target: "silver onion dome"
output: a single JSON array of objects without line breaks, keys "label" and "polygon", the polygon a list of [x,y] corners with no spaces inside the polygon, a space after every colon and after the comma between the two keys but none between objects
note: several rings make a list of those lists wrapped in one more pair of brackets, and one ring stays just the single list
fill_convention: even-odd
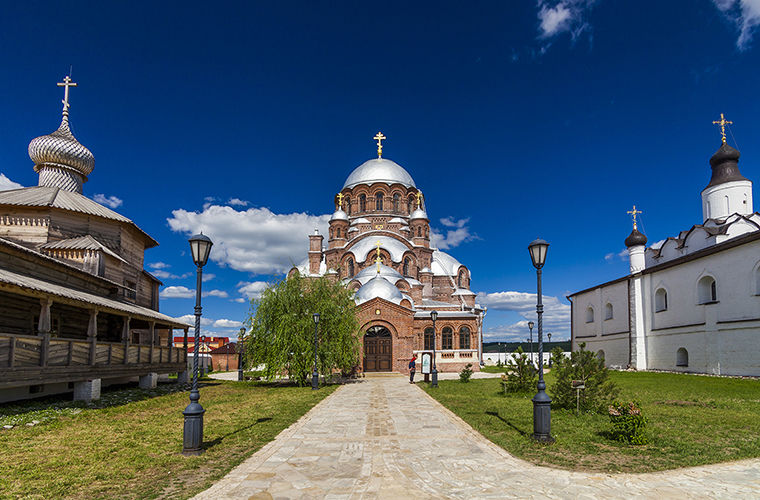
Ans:
[{"label": "silver onion dome", "polygon": [[420,219],[429,220],[425,210],[424,210],[420,208],[416,208],[410,215],[410,220]]},{"label": "silver onion dome", "polygon": [[45,165],[50,165],[72,169],[86,177],[94,170],[94,156],[86,147],[79,143],[71,132],[68,120],[68,116],[64,116],[58,129],[53,133],[35,138],[30,143],[28,148],[29,156],[35,164],[35,168],[37,172]]},{"label": "silver onion dome", "polygon": [[349,175],[344,184],[343,188],[351,188],[357,185],[364,184],[382,183],[391,184],[399,183],[407,187],[416,187],[415,183],[410,174],[402,167],[393,161],[383,158],[375,158],[367,161],[358,167]]},{"label": "silver onion dome", "polygon": [[402,301],[404,297],[399,289],[380,275],[376,275],[358,290],[354,298],[358,305],[374,298],[381,298],[393,303],[398,304]]},{"label": "silver onion dome", "polygon": [[340,208],[338,208],[333,214],[331,217],[330,221],[337,220],[344,220],[348,221],[348,217],[345,211],[344,211]]}]

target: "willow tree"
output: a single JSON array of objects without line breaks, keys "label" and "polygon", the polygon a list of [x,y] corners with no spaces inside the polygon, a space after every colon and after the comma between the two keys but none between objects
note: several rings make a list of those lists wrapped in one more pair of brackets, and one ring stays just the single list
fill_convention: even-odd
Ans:
[{"label": "willow tree", "polygon": [[352,293],[339,283],[333,282],[325,278],[306,278],[296,275],[273,284],[263,291],[260,298],[253,301],[247,322],[250,328],[245,341],[248,362],[255,366],[264,365],[264,377],[269,380],[285,373],[299,385],[306,385],[310,379],[314,362],[314,312],[320,315],[317,346],[318,372],[326,376],[337,370],[349,373],[359,361],[360,335]]}]

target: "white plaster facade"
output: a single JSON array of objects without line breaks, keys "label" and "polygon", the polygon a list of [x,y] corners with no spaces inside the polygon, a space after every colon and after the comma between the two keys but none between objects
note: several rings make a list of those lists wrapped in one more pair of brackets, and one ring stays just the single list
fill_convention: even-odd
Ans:
[{"label": "white plaster facade", "polygon": [[740,177],[737,164],[739,152],[723,144],[711,160],[714,174],[710,184],[702,193],[702,205],[705,222],[666,240],[661,246],[645,248],[646,238],[635,229],[625,243],[629,247],[630,275],[568,296],[572,304],[571,323],[572,349],[576,350],[581,342],[586,342],[586,348],[603,356],[608,367],[678,371],[728,375],[760,376],[760,214],[753,212],[751,181]]}]

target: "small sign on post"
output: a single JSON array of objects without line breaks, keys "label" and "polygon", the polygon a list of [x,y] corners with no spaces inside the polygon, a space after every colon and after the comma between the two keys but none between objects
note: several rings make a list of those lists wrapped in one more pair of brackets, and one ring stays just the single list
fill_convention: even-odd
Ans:
[{"label": "small sign on post", "polygon": [[432,357],[432,353],[428,352],[423,352],[421,355],[421,368],[422,374],[428,375],[431,373]]},{"label": "small sign on post", "polygon": [[579,414],[579,399],[580,391],[584,389],[585,389],[585,382],[582,380],[574,380],[571,382],[572,388],[576,389],[576,413]]}]

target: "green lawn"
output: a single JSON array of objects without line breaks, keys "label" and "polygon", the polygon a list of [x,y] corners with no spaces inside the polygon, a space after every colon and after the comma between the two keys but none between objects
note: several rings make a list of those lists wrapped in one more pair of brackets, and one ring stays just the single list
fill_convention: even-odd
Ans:
[{"label": "green lawn", "polygon": [[[426,387],[427,392],[486,437],[516,456],[535,463],[577,470],[644,472],[736,460],[760,456],[760,381],[753,379],[734,379],[681,374],[617,372],[611,372],[610,377],[621,389],[620,398],[639,400],[649,421],[647,434],[650,443],[642,446],[627,445],[608,439],[606,433],[611,427],[607,415],[585,414],[576,417],[575,412],[552,409],[552,434],[557,443],[542,446],[532,440],[532,394],[503,396],[499,379],[478,379],[465,384],[455,381],[441,381],[437,390]],[[551,388],[552,376],[547,374],[547,387]]]},{"label": "green lawn", "polygon": [[[208,380],[201,385],[201,403],[206,410],[204,422],[204,455],[197,457],[181,456],[183,421],[182,411],[188,402],[188,391],[179,391],[170,383],[150,392],[133,389],[104,393],[103,399],[93,405],[75,404],[62,399],[16,405],[0,405],[0,426],[16,424],[13,429],[0,431],[0,498],[53,498],[186,498],[206,488],[289,426],[338,386],[328,386],[314,392],[308,387],[303,388],[251,383]],[[40,423],[30,427],[26,423],[36,421]]]}]

